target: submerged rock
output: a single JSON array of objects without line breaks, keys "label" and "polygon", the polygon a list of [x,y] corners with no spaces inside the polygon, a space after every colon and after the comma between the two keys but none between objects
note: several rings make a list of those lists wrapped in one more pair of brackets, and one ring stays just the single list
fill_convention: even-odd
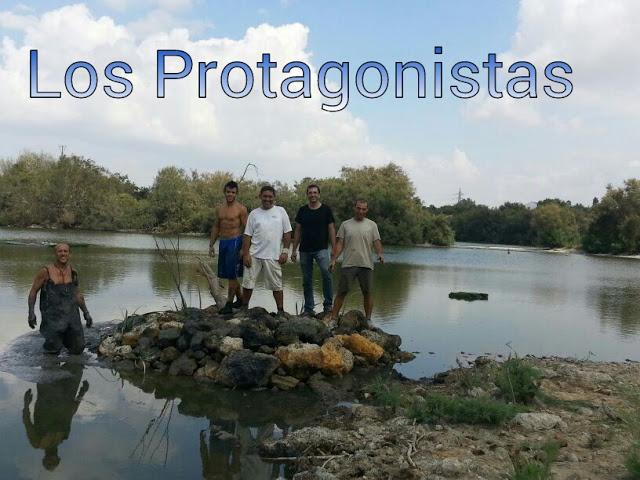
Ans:
[{"label": "submerged rock", "polygon": [[450,292],[448,296],[452,299],[468,301],[484,300],[488,300],[488,293],[470,292]]}]

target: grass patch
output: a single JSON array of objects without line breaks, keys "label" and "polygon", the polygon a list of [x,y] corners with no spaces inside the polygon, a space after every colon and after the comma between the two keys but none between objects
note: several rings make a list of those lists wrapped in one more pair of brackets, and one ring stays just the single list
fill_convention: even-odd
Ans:
[{"label": "grass patch", "polygon": [[629,474],[631,479],[640,479],[640,442],[636,442],[631,448],[625,457],[625,461],[624,464]]},{"label": "grass patch", "polygon": [[516,403],[528,404],[534,399],[539,390],[538,382],[542,376],[539,370],[532,366],[527,362],[517,357],[506,360],[496,372],[495,383],[499,389],[503,398]]},{"label": "grass patch", "polygon": [[395,383],[389,379],[382,377],[377,377],[372,384],[367,387],[372,393],[375,403],[380,406],[400,407],[409,405],[409,401],[403,390],[399,384]]},{"label": "grass patch", "polygon": [[541,446],[543,461],[532,460],[524,461],[514,461],[514,474],[510,476],[510,480],[548,480],[552,479],[551,470],[551,465],[557,460],[560,447],[559,443],[554,441],[548,441]]},{"label": "grass patch", "polygon": [[580,408],[586,408],[593,409],[597,407],[591,403],[584,400],[564,400],[556,398],[541,391],[539,391],[536,397],[545,405],[551,407],[556,407],[565,410],[574,412],[578,412]]},{"label": "grass patch", "polygon": [[465,398],[451,397],[435,394],[411,405],[408,413],[409,417],[424,423],[433,423],[439,421],[445,421],[451,423],[482,424],[491,425],[500,425],[513,418],[521,409],[517,407],[486,398]]}]

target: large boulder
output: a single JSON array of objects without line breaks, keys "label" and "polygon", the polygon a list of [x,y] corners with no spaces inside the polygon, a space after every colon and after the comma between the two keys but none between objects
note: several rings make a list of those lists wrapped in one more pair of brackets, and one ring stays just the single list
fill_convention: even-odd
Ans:
[{"label": "large boulder", "polygon": [[532,413],[519,413],[512,420],[513,424],[518,425],[529,431],[536,431],[549,430],[558,427],[562,429],[566,428],[566,425],[559,416],[553,414],[542,412],[534,412]]},{"label": "large boulder", "polygon": [[222,361],[215,373],[215,381],[220,384],[230,387],[250,388],[266,386],[275,370],[279,367],[280,363],[278,359],[271,355],[256,353],[249,350],[240,350],[232,352],[226,357]]},{"label": "large boulder", "polygon": [[180,356],[180,352],[174,347],[172,346],[166,347],[168,348],[163,349],[161,353],[159,358],[161,362],[169,364],[175,360]]},{"label": "large boulder", "polygon": [[164,347],[175,344],[180,336],[180,329],[176,328],[165,329],[160,331],[158,339],[158,343],[159,343],[161,347]]},{"label": "large boulder", "polygon": [[328,375],[341,375],[350,371],[353,367],[353,354],[343,347],[336,341],[328,341],[321,347],[314,344],[295,344],[278,348],[276,352],[276,356],[289,371],[295,374],[294,376],[305,377],[319,370]]},{"label": "large boulder", "polygon": [[215,380],[216,373],[219,367],[218,363],[211,359],[207,359],[205,365],[199,368],[194,374],[194,378],[201,380]]},{"label": "large boulder", "polygon": [[287,345],[298,342],[320,344],[331,335],[325,323],[318,319],[311,317],[291,317],[291,318],[278,324],[275,333],[275,338],[280,345]]},{"label": "large boulder", "polygon": [[369,325],[363,313],[358,310],[351,310],[338,318],[337,325],[335,329],[336,333],[345,334],[362,331],[364,329],[368,328]]},{"label": "large boulder", "polygon": [[384,349],[376,343],[357,333],[349,335],[336,335],[335,337],[340,343],[343,346],[356,355],[363,357],[371,362],[377,362],[384,353]]},{"label": "large boulder", "polygon": [[228,355],[233,352],[241,350],[244,348],[243,343],[243,338],[229,337],[227,336],[222,339],[219,349],[224,355]]},{"label": "large boulder", "polygon": [[104,356],[109,357],[113,356],[116,348],[118,344],[116,340],[113,336],[108,336],[103,339],[98,348],[99,354]]},{"label": "large boulder", "polygon": [[192,376],[197,367],[196,361],[185,354],[183,354],[178,358],[171,363],[168,373],[172,376],[184,375],[188,376]]},{"label": "large boulder", "polygon": [[401,344],[401,337],[397,335],[388,334],[382,330],[375,328],[360,331],[360,335],[382,347],[386,352],[394,352],[398,350]]},{"label": "large boulder", "polygon": [[250,320],[246,320],[239,325],[239,335],[243,340],[244,347],[249,349],[256,350],[263,346],[273,347],[277,345],[272,331],[263,323]]}]

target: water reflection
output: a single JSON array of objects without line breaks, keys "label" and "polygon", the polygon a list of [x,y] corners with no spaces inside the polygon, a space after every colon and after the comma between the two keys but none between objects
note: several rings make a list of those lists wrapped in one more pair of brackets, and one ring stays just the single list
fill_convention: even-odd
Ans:
[{"label": "water reflection", "polygon": [[305,392],[274,392],[270,391],[248,392],[229,390],[210,384],[200,384],[195,389],[191,378],[169,378],[162,376],[142,375],[137,372],[121,372],[121,378],[158,399],[165,399],[164,406],[158,415],[151,419],[133,455],[141,460],[151,461],[158,444],[170,448],[168,435],[172,413],[175,404],[179,403],[177,407],[178,413],[193,417],[206,417],[210,426],[197,432],[203,479],[233,480],[240,479],[271,480],[281,478],[285,470],[284,465],[265,462],[258,454],[258,447],[263,440],[270,438],[279,438],[283,433],[309,424],[311,419],[325,411],[315,395]]},{"label": "water reflection", "polygon": [[37,395],[33,411],[33,420],[32,420],[30,408],[33,398],[32,390],[30,388],[25,392],[22,419],[28,440],[33,448],[44,450],[43,465],[46,469],[52,471],[58,466],[61,460],[58,453],[58,447],[69,438],[72,420],[84,396],[89,388],[89,384],[86,380],[82,381],[83,365],[76,363],[72,364],[65,364],[58,370],[67,374],[63,378],[50,383],[38,383],[36,387]]},{"label": "water reflection", "polygon": [[626,337],[636,335],[640,332],[640,286],[634,285],[607,285],[603,285],[591,288],[589,294],[590,297],[595,299],[595,303],[600,315],[600,319],[603,326],[615,328],[621,335]]},{"label": "water reflection", "polygon": [[[72,251],[71,263],[78,272],[81,287],[84,292],[90,294],[107,288],[115,282],[130,275],[134,264],[126,260],[126,255],[119,255],[115,252],[98,251],[78,248]],[[2,258],[2,267],[0,271],[0,281],[12,286],[17,295],[22,295],[26,296],[36,274],[44,266],[52,263],[55,258],[52,249],[44,247],[32,247],[0,245],[0,258]]]}]

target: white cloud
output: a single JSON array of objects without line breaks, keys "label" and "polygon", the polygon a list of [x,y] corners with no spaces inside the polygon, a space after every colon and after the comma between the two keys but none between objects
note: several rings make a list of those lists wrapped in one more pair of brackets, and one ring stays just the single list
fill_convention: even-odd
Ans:
[{"label": "white cloud", "polygon": [[[518,16],[518,24],[510,49],[498,55],[498,59],[504,63],[503,71],[514,61],[525,60],[534,63],[538,68],[538,99],[533,101],[514,100],[505,95],[502,99],[482,98],[470,102],[468,113],[473,117],[484,119],[488,118],[515,121],[528,126],[541,125],[540,118],[547,116],[548,112],[563,109],[575,120],[575,110],[596,108],[603,114],[622,114],[636,119],[640,117],[637,105],[640,94],[640,84],[634,81],[640,74],[640,64],[637,60],[637,41],[640,34],[640,2],[633,0],[613,0],[604,2],[599,0],[521,0]],[[573,73],[568,76],[574,86],[573,94],[560,101],[546,98],[541,86],[545,84],[544,67],[555,59],[565,61],[571,65]]]},{"label": "white cloud", "polygon": [[[110,17],[97,17],[85,6],[80,4],[49,11],[38,17],[1,13],[1,19],[23,32],[21,42],[5,37],[0,48],[0,79],[4,114],[0,119],[0,124],[12,142],[25,142],[17,148],[37,148],[42,142],[65,143],[73,151],[87,155],[111,169],[122,169],[136,180],[147,184],[161,165],[170,164],[203,170],[225,169],[238,172],[247,161],[258,163],[262,176],[289,181],[308,175],[333,175],[345,164],[378,164],[392,160],[391,154],[369,140],[366,124],[348,112],[328,113],[321,110],[322,98],[315,88],[312,99],[267,99],[262,96],[259,70],[255,69],[254,91],[241,101],[227,98],[221,90],[218,76],[222,66],[233,60],[245,61],[254,67],[263,52],[268,51],[281,68],[288,60],[299,60],[312,64],[308,44],[308,28],[300,24],[273,26],[265,24],[249,28],[241,39],[217,38],[193,40],[186,28],[170,28],[169,20],[163,29],[146,30],[139,25],[119,25]],[[100,73],[110,61],[125,60],[135,71],[129,77],[134,85],[134,93],[125,100],[110,99],[103,94],[104,77],[100,77],[100,87],[92,97],[82,100],[70,98],[64,90],[63,79],[67,66],[80,59],[91,62]],[[194,73],[187,79],[167,82],[166,99],[156,99],[156,49],[183,49],[193,57]],[[63,90],[63,99],[29,99],[29,50],[37,47],[40,55],[39,81],[41,90]],[[208,99],[198,99],[197,61],[218,61],[219,69],[208,73]],[[276,92],[283,75],[273,70],[272,87]]]}]

